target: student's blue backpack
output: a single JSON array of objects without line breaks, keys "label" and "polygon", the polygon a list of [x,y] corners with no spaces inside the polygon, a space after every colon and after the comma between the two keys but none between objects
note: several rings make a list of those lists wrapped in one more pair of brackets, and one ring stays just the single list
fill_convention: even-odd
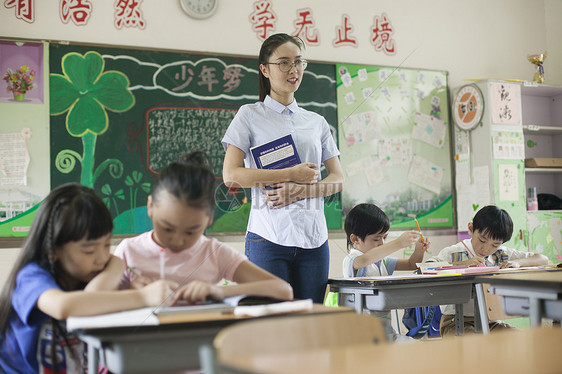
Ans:
[{"label": "student's blue backpack", "polygon": [[406,335],[414,338],[419,339],[428,334],[428,336],[440,336],[440,331],[439,327],[442,314],[439,306],[430,306],[426,307],[406,308],[402,320],[405,327],[409,330]]}]

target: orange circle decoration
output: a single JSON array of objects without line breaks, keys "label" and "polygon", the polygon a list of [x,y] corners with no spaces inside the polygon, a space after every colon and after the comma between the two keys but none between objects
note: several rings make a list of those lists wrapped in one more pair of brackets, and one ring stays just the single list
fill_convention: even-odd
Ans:
[{"label": "orange circle decoration", "polygon": [[471,130],[479,124],[482,118],[484,110],[484,102],[482,94],[479,88],[474,85],[466,85],[461,87],[454,97],[452,111],[453,115],[453,119],[457,126],[462,129],[467,131]]}]

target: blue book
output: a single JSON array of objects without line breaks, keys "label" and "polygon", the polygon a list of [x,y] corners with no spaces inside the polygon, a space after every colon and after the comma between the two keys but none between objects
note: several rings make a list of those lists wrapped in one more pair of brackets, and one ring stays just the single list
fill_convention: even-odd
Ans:
[{"label": "blue book", "polygon": [[261,145],[250,148],[250,151],[257,167],[261,169],[281,169],[291,167],[301,163],[294,141],[290,134]]}]

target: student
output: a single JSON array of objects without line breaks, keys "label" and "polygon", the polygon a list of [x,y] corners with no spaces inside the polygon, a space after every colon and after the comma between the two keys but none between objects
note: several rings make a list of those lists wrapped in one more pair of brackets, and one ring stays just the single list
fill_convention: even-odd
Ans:
[{"label": "student", "polygon": [[[390,222],[387,216],[380,208],[373,204],[363,203],[352,208],[346,217],[344,226],[347,238],[348,255],[343,260],[343,276],[346,278],[366,276],[381,276],[392,275],[395,270],[413,270],[417,268],[416,264],[423,261],[424,252],[429,248],[430,242],[429,238],[425,237],[423,243],[419,231],[407,231],[400,235],[397,239],[385,244],[390,226]],[[387,256],[416,242],[414,253],[407,259],[399,259]],[[397,335],[390,325],[390,312],[378,312],[373,314],[381,318],[385,324],[390,337],[396,339]]]},{"label": "student", "polygon": [[[544,265],[548,263],[548,259],[545,255],[519,251],[501,245],[511,238],[513,230],[513,224],[508,212],[493,205],[482,207],[475,215],[472,222],[468,223],[468,230],[473,238],[464,240],[455,245],[442,249],[437,256],[431,257],[427,262],[440,261],[448,262],[457,265],[477,266],[478,265],[497,266],[501,268]],[[440,326],[441,335],[455,334],[454,305],[442,306],[443,314]],[[473,302],[464,304],[464,324],[465,332],[474,330],[474,307]],[[490,321],[490,332],[494,329],[510,328],[510,325],[497,321]]]},{"label": "student", "polygon": [[0,296],[0,373],[82,373],[85,366],[82,362],[83,346],[79,340],[66,333],[63,320],[70,316],[87,316],[149,306],[168,305],[172,303],[172,288],[176,286],[173,282],[161,281],[140,290],[115,291],[124,270],[124,262],[109,253],[113,226],[112,217],[102,200],[90,188],[76,184],[67,184],[54,189],[46,198],[37,212],[28,237]]},{"label": "student", "polygon": [[[246,254],[252,262],[284,279],[292,285],[296,299],[312,298],[314,302],[322,303],[325,293],[329,268],[328,232],[324,214],[324,197],[340,192],[343,186],[343,174],[338,157],[339,153],[328,124],[322,116],[299,107],[294,96],[301,83],[307,63],[303,56],[304,44],[300,38],[285,34],[274,34],[263,42],[259,56],[259,102],[241,106],[221,141],[226,151],[222,173],[227,186],[252,188],[252,203],[246,237]],[[278,170],[257,169],[249,149],[289,134],[293,136],[302,164]],[[324,163],[328,176],[320,181],[319,166]],[[264,186],[273,187],[267,190]]]},{"label": "student", "polygon": [[[115,255],[124,259],[126,263],[142,276],[137,279],[133,271],[126,270],[122,288],[131,285],[137,287],[151,282],[161,276],[160,264],[162,263],[165,277],[179,283],[180,287],[176,292],[174,302],[181,299],[191,302],[204,301],[208,299],[221,300],[227,297],[246,294],[271,297],[279,299],[292,299],[292,290],[289,284],[248,261],[246,257],[214,238],[209,238],[204,235],[205,230],[211,225],[214,213],[216,180],[213,172],[209,169],[205,155],[196,150],[179,161],[173,162],[164,169],[157,179],[148,198],[147,207],[149,216],[152,220],[154,229],[133,238],[124,239],[116,248]],[[223,279],[236,282],[236,285],[222,286],[216,284]]]}]

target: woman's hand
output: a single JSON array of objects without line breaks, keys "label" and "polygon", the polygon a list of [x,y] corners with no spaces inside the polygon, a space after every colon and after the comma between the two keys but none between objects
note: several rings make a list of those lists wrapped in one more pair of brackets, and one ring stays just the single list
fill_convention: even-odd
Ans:
[{"label": "woman's hand", "polygon": [[263,188],[262,191],[264,192],[268,206],[271,208],[280,208],[288,205],[304,198],[305,196],[306,185],[298,184],[290,182],[284,183],[278,183],[268,186],[271,188]]},{"label": "woman's hand", "polygon": [[288,170],[290,173],[292,182],[309,184],[316,183],[320,175],[320,171],[317,164],[311,163],[302,163],[292,167]]}]

